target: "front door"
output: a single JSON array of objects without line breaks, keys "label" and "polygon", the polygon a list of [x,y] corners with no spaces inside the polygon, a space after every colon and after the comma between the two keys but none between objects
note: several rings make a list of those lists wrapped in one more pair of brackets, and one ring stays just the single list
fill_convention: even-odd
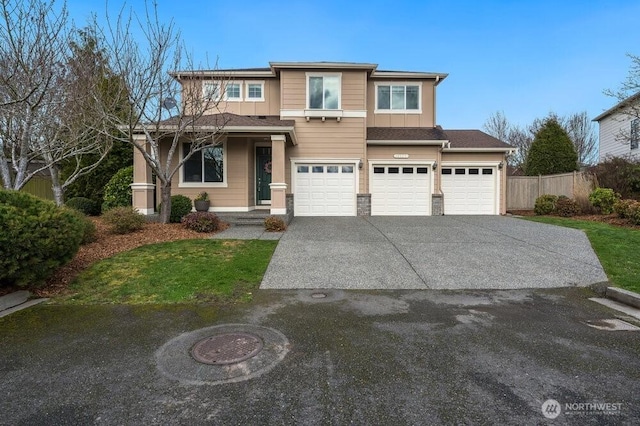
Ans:
[{"label": "front door", "polygon": [[271,204],[271,194],[269,185],[272,181],[272,160],[271,147],[256,147],[256,204]]}]

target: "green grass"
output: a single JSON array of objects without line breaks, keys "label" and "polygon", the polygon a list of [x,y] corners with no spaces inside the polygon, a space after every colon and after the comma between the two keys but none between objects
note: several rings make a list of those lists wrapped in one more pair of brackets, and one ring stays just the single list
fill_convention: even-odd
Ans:
[{"label": "green grass", "polygon": [[203,302],[232,303],[251,300],[251,293],[258,287],[278,242],[251,240],[184,240],[144,246],[98,262],[82,273],[70,286],[71,295],[56,298],[55,302],[66,304],[104,304],[117,303],[134,304],[157,303]]},{"label": "green grass", "polygon": [[640,230],[636,230],[613,226],[605,223],[576,220],[565,218],[539,216],[541,217],[527,217],[528,220],[584,230],[610,281],[617,286],[631,291],[640,292]]}]

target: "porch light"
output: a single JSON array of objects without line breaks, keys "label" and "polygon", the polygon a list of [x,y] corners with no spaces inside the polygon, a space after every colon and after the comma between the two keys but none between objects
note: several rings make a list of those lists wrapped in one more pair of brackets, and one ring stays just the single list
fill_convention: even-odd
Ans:
[{"label": "porch light", "polygon": [[361,169],[363,168],[363,161],[364,160],[360,159],[358,164],[358,168]]},{"label": "porch light", "polygon": [[432,165],[432,170],[434,171],[436,170],[438,165],[437,161],[435,161]]},{"label": "porch light", "polygon": [[504,165],[504,161],[501,161],[498,165],[498,169],[501,170],[503,169]]}]

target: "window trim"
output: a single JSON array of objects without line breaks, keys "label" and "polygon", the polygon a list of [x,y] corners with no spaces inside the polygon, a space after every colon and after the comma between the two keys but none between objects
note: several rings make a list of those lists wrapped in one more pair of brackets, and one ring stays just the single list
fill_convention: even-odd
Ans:
[{"label": "window trim", "polygon": [[217,95],[216,93],[216,95],[212,97],[211,101],[215,102],[221,100],[221,82],[218,80],[208,80],[202,82],[202,95],[204,99],[207,93],[206,87],[211,86],[217,87],[216,88]]},{"label": "window trim", "polygon": [[629,134],[630,146],[630,150],[637,150],[640,146],[640,118],[633,118],[630,122],[630,130]]},{"label": "window trim", "polygon": [[[382,82],[374,82],[374,114],[422,114],[422,95],[423,93],[422,82],[402,81],[386,81]],[[389,86],[391,91],[391,86],[405,86],[405,109],[391,109],[391,103],[390,105],[390,109],[378,109],[378,86]],[[418,109],[406,109],[406,86],[418,86]]]},{"label": "window trim", "polygon": [[[306,110],[313,111],[342,111],[342,73],[331,73],[306,72],[306,98],[305,102]],[[338,77],[338,87],[340,88],[340,92],[338,98],[338,104],[337,108],[333,109],[321,108],[310,108],[310,88],[309,82],[311,77],[325,77],[328,76]],[[323,108],[324,106],[324,95],[323,97]],[[323,89],[324,92],[324,86]]]},{"label": "window trim", "polygon": [[[225,140],[221,142],[222,146],[223,166],[223,182],[184,182],[184,163],[182,164],[178,173],[179,179],[178,188],[227,188],[228,186],[227,172],[229,163],[228,160],[227,141]],[[181,161],[184,157],[183,144],[189,142],[181,142],[179,145],[179,157]],[[200,151],[200,155],[202,155],[202,151]]]},{"label": "window trim", "polygon": [[[235,81],[230,81],[226,82],[224,92],[224,101],[229,102],[241,102],[243,99],[243,82],[241,81],[237,81],[233,80]],[[239,95],[238,97],[230,98],[228,94],[228,86],[230,85],[237,85],[239,88]]]},{"label": "window trim", "polygon": [[[264,102],[265,100],[265,92],[264,94],[265,86],[265,81],[263,80],[246,80],[244,81],[245,91],[245,96],[244,100],[248,102]],[[261,97],[259,98],[250,98],[249,95],[249,85],[260,85],[261,87]]]}]

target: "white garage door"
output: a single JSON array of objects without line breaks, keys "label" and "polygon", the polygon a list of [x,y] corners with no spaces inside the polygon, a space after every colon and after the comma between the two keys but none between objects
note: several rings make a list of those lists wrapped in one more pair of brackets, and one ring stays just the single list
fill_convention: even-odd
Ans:
[{"label": "white garage door", "polygon": [[356,216],[356,183],[354,165],[344,164],[296,164],[295,176],[294,215],[299,216]]},{"label": "white garage door", "polygon": [[498,214],[496,206],[497,200],[497,171],[495,167],[443,167],[441,170],[441,186],[444,197],[444,211],[445,215],[489,215]]},{"label": "white garage door", "polygon": [[371,215],[408,215],[417,216],[430,214],[431,194],[430,176],[429,167],[416,165],[374,165],[370,180],[371,204]]}]

